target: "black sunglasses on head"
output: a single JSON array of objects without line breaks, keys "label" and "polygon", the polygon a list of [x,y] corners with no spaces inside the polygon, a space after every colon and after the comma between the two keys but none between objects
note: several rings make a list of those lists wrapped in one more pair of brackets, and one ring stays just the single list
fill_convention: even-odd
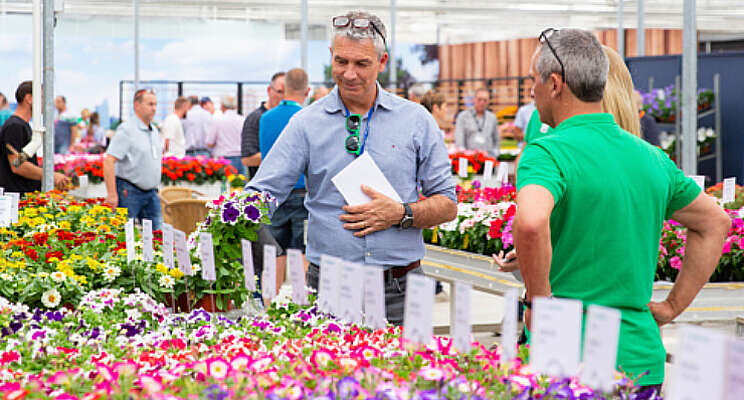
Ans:
[{"label": "black sunglasses on head", "polygon": [[559,64],[561,68],[561,72],[562,82],[567,84],[564,64],[558,55],[556,51],[549,41],[549,37],[555,33],[559,31],[559,29],[552,28],[548,28],[540,33],[539,39],[540,43],[545,43],[549,48],[555,57]]},{"label": "black sunglasses on head", "polygon": [[346,121],[345,125],[347,130],[349,133],[345,141],[345,148],[347,152],[356,156],[359,156],[361,151],[360,130],[362,118],[361,114],[351,114],[346,117]]}]

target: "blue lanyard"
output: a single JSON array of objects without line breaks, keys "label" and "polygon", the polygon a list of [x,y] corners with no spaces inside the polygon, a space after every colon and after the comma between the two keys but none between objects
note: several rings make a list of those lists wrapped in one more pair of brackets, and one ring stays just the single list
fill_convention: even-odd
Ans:
[{"label": "blue lanyard", "polygon": [[[371,117],[374,111],[375,105],[373,104],[368,113],[367,118],[365,132],[364,136],[359,155],[361,156],[364,152],[365,147],[369,132],[370,128],[370,123]],[[349,118],[347,117],[351,114],[350,113],[348,109],[344,104],[345,113],[345,117]]]}]

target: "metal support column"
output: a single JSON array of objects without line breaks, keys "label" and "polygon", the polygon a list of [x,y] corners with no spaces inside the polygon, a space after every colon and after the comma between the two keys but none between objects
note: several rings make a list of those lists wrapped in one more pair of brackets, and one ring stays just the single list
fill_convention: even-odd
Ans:
[{"label": "metal support column", "polygon": [[308,72],[308,0],[301,0],[301,21],[300,28],[301,50],[301,67],[304,71]]},{"label": "metal support column", "polygon": [[391,10],[390,8],[391,16],[390,33],[388,38],[388,42],[390,47],[389,51],[390,75],[390,86],[394,91],[397,87],[397,67],[395,53],[395,49],[396,41],[395,37],[396,27],[396,0],[391,0]]},{"label": "metal support column", "polygon": [[697,158],[698,154],[697,145],[697,41],[695,0],[684,0],[683,17],[683,36],[682,79],[682,107],[681,111],[682,123],[682,169],[686,175],[697,175]]},{"label": "metal support column", "polygon": [[[45,129],[43,125],[42,110],[42,0],[34,0],[32,6],[33,34],[32,52],[33,56],[32,107],[33,136],[38,138],[38,135],[43,135]],[[28,150],[24,147],[23,149],[16,149],[20,152],[22,150],[27,156],[31,157],[36,154],[36,149]],[[44,176],[49,175],[46,170]]]},{"label": "metal support column", "polygon": [[134,22],[134,94],[139,88],[140,83],[139,68],[139,4],[139,0],[133,0],[134,10],[133,16]]},{"label": "metal support column", "polygon": [[637,33],[637,56],[641,57],[645,56],[645,15],[644,4],[645,0],[638,0],[637,16],[638,20]]},{"label": "metal support column", "polygon": [[242,83],[238,82],[237,85],[237,110],[238,114],[243,115],[243,90]]},{"label": "metal support column", "polygon": [[715,125],[716,139],[715,143],[716,163],[716,182],[722,181],[724,179],[722,171],[722,140],[721,136],[722,122],[721,114],[720,93],[720,74],[716,73],[714,76],[714,93]]},{"label": "metal support column", "polygon": [[55,13],[54,0],[44,0],[43,13],[44,26],[43,29],[43,43],[44,47],[43,56],[43,109],[45,133],[43,140],[43,168],[42,191],[49,191],[54,189],[54,89],[54,25]]},{"label": "metal support column", "polygon": [[624,29],[623,24],[623,0],[618,0],[618,14],[617,43],[618,46],[617,49],[618,54],[624,59],[625,57]]}]

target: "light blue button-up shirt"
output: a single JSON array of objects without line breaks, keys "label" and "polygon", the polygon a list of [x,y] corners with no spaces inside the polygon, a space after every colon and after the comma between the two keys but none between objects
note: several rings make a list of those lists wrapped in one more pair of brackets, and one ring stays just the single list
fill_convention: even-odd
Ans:
[{"label": "light blue button-up shirt", "polygon": [[[344,108],[336,86],[331,93],[295,114],[262,163],[256,175],[247,185],[248,189],[270,192],[281,204],[287,197],[300,176],[305,173],[308,193],[305,198],[305,206],[309,212],[307,254],[308,261],[319,264],[322,253],[353,262],[385,266],[404,266],[424,257],[425,251],[421,230],[416,228],[402,229],[396,226],[361,237],[355,237],[352,230],[345,229],[339,216],[346,213],[341,208],[347,203],[330,180],[356,157],[345,150],[346,131]],[[421,106],[387,92],[378,83],[378,93],[370,123],[365,152],[369,153],[404,202],[416,202],[418,198],[417,184],[421,185],[423,196],[443,195],[456,202],[455,184],[450,171],[450,162],[441,133],[433,117]],[[364,138],[368,113],[364,113],[359,137]]]}]

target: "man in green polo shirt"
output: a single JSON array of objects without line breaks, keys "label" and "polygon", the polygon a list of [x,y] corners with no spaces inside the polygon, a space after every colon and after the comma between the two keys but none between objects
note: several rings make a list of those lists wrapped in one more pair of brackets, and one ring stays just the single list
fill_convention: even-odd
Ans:
[{"label": "man in green polo shirt", "polygon": [[[525,320],[530,324],[530,303],[534,297],[550,296],[583,300],[585,306],[595,304],[619,309],[622,313],[617,368],[634,377],[642,376],[636,383],[640,385],[658,385],[663,382],[665,357],[659,326],[671,321],[689,305],[715,268],[731,221],[712,198],[702,193],[695,183],[681,172],[663,152],[621,129],[610,114],[602,113],[600,103],[608,74],[608,61],[596,37],[587,30],[547,30],[540,36],[542,44],[533,65],[535,101],[542,121],[553,127],[552,133],[525,146],[518,170],[517,211],[514,228],[520,270],[525,280],[527,306]],[[688,228],[686,252],[680,274],[667,299],[660,303],[650,302],[663,221],[671,217]]]}]

